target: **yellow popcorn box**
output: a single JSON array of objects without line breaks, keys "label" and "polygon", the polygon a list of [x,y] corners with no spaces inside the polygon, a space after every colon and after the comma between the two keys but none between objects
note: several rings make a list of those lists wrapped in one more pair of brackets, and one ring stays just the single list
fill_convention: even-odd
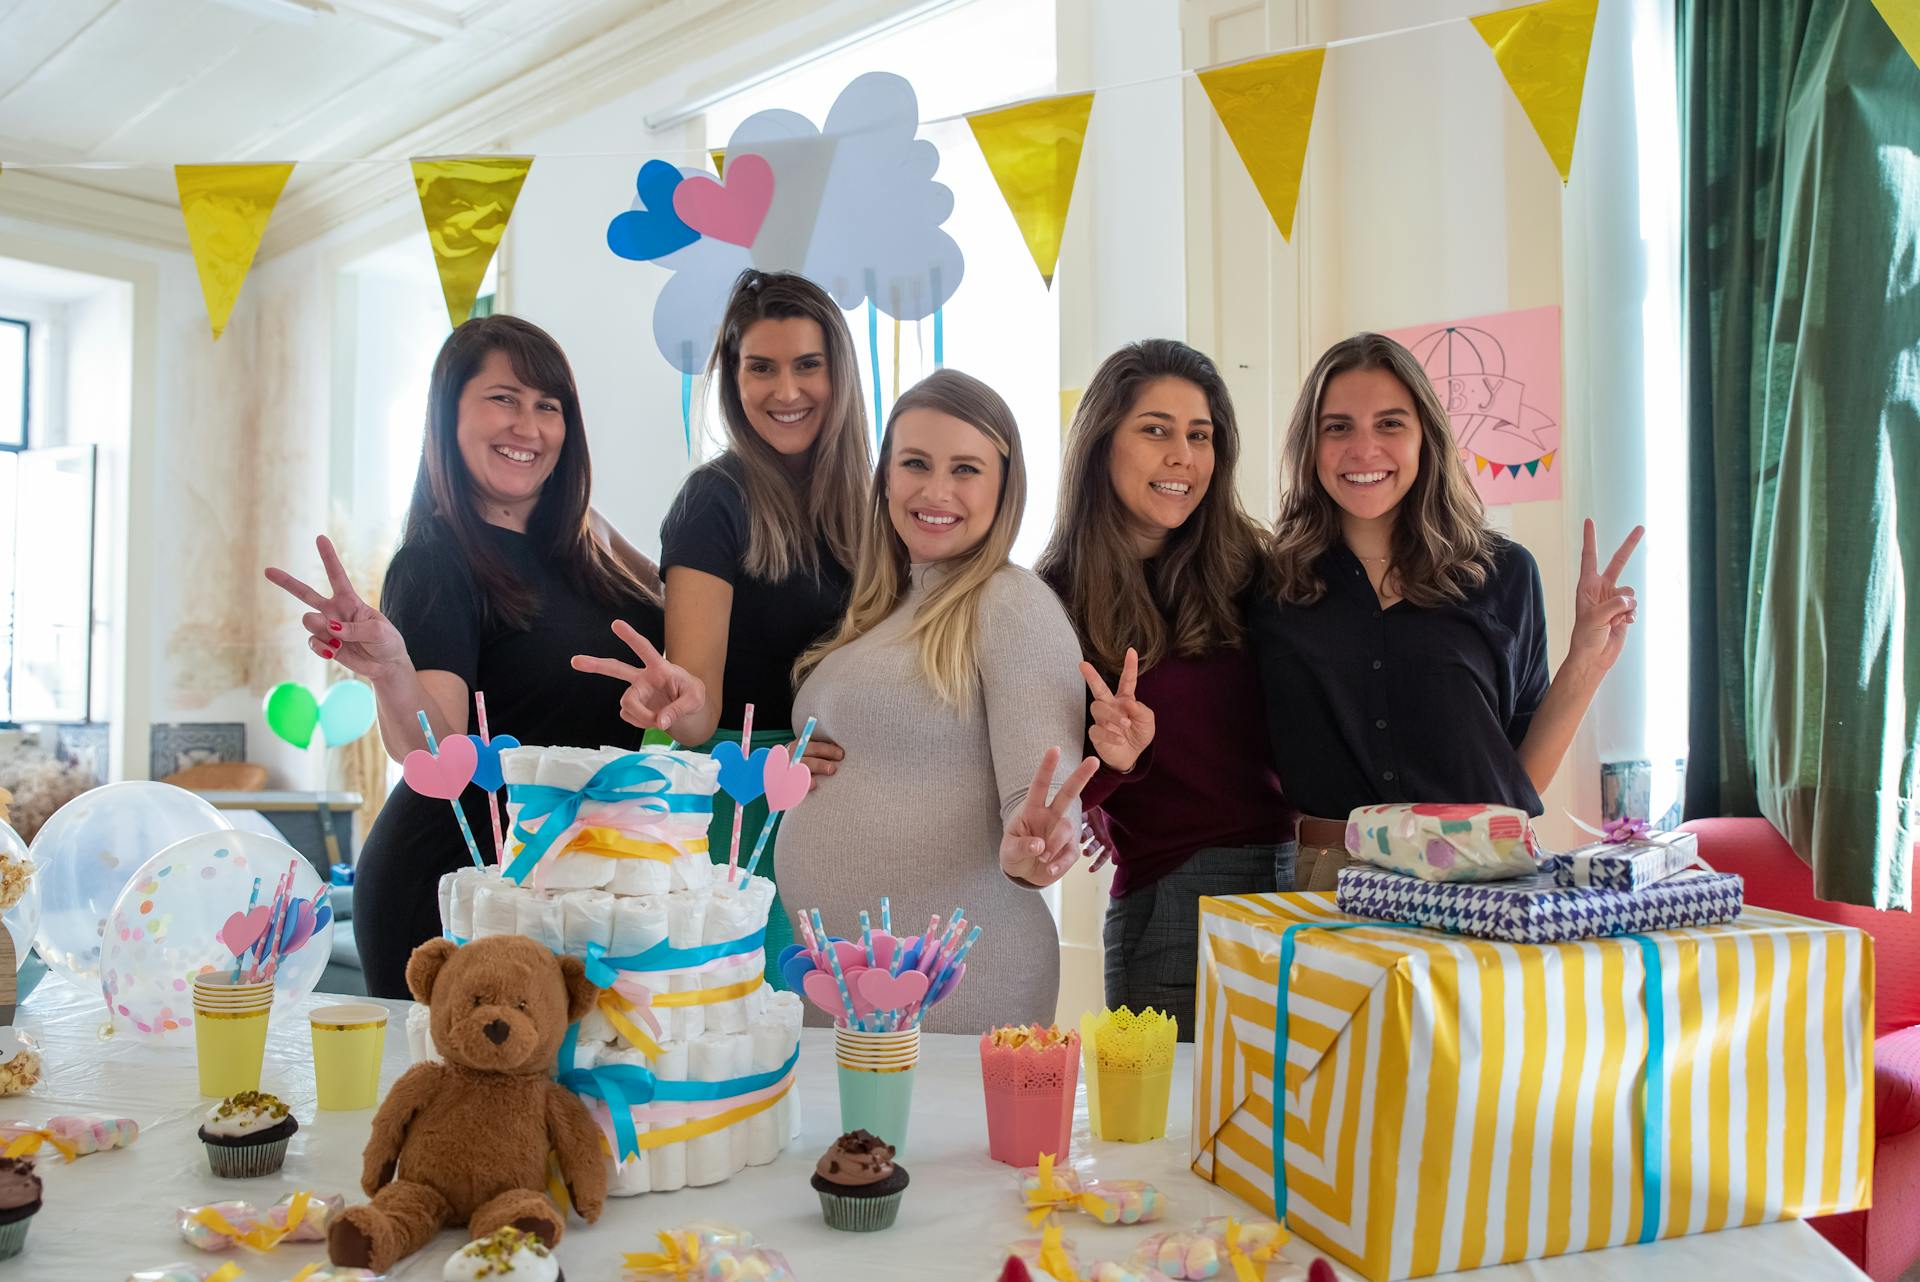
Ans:
[{"label": "yellow popcorn box", "polygon": [[[1274,894],[1202,899],[1191,1156],[1195,1173],[1244,1199],[1373,1282],[1409,1278],[1869,1206],[1873,1139],[1872,940],[1860,931],[1750,907],[1726,925],[1544,945],[1510,944],[1368,921],[1337,912],[1331,894]],[[1284,1048],[1285,1096],[1273,1090],[1276,1039]]]}]

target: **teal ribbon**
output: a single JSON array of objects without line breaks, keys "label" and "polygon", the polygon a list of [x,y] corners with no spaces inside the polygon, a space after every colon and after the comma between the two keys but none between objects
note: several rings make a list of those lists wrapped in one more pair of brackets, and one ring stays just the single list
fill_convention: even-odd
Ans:
[{"label": "teal ribbon", "polygon": [[[1647,977],[1642,999],[1648,1027],[1648,1049],[1642,1084],[1642,1221],[1638,1242],[1645,1245],[1658,1239],[1662,1192],[1661,1156],[1664,1152],[1664,989],[1658,944],[1643,933],[1624,935],[1639,945]],[[1272,1140],[1275,1220],[1285,1223],[1288,1199],[1284,1145],[1286,1051],[1289,1025],[1288,1001],[1297,932],[1308,929],[1339,931],[1368,927],[1413,930],[1430,929],[1404,922],[1364,921],[1345,923],[1295,923],[1282,932],[1276,998]]]},{"label": "teal ribbon", "polygon": [[764,927],[747,936],[728,942],[677,949],[664,939],[640,953],[607,958],[605,947],[595,942],[587,945],[587,971],[590,979],[598,974],[608,976],[605,982],[595,977],[594,982],[601,987],[611,987],[615,971],[656,972],[691,968],[762,949],[766,931]]},{"label": "teal ribbon", "polygon": [[[631,1109],[654,1102],[707,1103],[750,1094],[775,1086],[794,1070],[799,1056],[798,1046],[782,1067],[751,1075],[718,1081],[664,1081],[643,1066],[622,1064],[606,1065],[590,1069],[564,1067],[558,1078],[560,1084],[580,1095],[600,1099],[608,1104],[616,1132],[616,1148],[622,1162],[640,1153]],[[562,1049],[562,1066],[571,1063],[576,1039],[571,1029]]]},{"label": "teal ribbon", "polygon": [[[553,842],[577,820],[580,810],[589,801],[607,803],[640,802],[646,809],[660,812],[698,813],[711,811],[711,799],[648,791],[654,786],[666,789],[670,780],[650,762],[646,753],[631,753],[602,766],[580,790],[569,790],[548,785],[520,784],[508,786],[509,800],[522,806],[513,833],[523,844],[521,851],[503,875],[519,884],[532,872]],[[545,820],[537,831],[528,830],[528,820]]]}]

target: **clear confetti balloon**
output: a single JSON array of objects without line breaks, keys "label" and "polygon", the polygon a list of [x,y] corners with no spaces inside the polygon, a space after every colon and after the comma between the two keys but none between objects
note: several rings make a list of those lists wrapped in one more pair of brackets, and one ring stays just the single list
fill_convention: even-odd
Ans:
[{"label": "clear confetti balloon", "polygon": [[35,942],[51,970],[87,990],[98,987],[103,933],[111,907],[137,870],[157,853],[188,837],[231,828],[223,816],[202,798],[181,788],[152,781],[125,781],[89,790],[60,807],[37,834],[29,852],[40,886],[40,921]]}]

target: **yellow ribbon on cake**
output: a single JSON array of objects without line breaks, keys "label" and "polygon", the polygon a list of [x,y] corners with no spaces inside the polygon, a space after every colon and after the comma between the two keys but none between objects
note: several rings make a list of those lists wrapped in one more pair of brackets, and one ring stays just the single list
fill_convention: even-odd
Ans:
[{"label": "yellow ribbon on cake", "polygon": [[1064,1208],[1078,1208],[1098,1218],[1110,1203],[1094,1194],[1074,1191],[1054,1173],[1055,1157],[1049,1153],[1041,1153],[1038,1158],[1037,1171],[1038,1187],[1024,1192],[1025,1201],[1029,1208],[1028,1221],[1030,1227],[1037,1227],[1058,1210]]},{"label": "yellow ribbon on cake", "polygon": [[629,1013],[639,1009],[632,999],[615,989],[600,989],[597,1001],[599,1010],[613,1028],[630,1044],[651,1058],[659,1058],[663,1049],[629,1017]]},{"label": "yellow ribbon on cake", "polygon": [[35,1129],[21,1133],[8,1144],[0,1155],[9,1158],[31,1157],[44,1146],[51,1145],[70,1163],[78,1158],[77,1146],[60,1135],[45,1129]]},{"label": "yellow ribbon on cake", "polygon": [[715,988],[656,994],[651,999],[651,1006],[673,1008],[701,1006],[745,997],[758,989],[763,981],[763,977],[758,974],[736,983]]},{"label": "yellow ribbon on cake", "polygon": [[[554,855],[586,854],[611,859],[644,859],[659,862],[671,862],[682,854],[707,853],[710,847],[708,837],[697,837],[675,844],[635,839],[624,835],[617,829],[598,827],[585,828],[562,850]],[[515,843],[508,851],[509,857],[517,856],[524,847],[523,843]]]},{"label": "yellow ribbon on cake", "polygon": [[223,1236],[231,1238],[238,1244],[263,1252],[270,1251],[302,1223],[310,1200],[310,1195],[305,1191],[296,1191],[289,1201],[284,1223],[277,1227],[267,1224],[261,1224],[252,1229],[243,1231],[210,1207],[197,1208],[191,1215],[195,1221]]},{"label": "yellow ribbon on cake", "polygon": [[[769,1109],[790,1091],[792,1082],[790,1077],[788,1082],[772,1095],[762,1100],[739,1106],[708,1118],[699,1119],[661,1130],[642,1133],[636,1136],[636,1146],[643,1151],[697,1138],[734,1125]],[[603,1132],[601,1139],[603,1151],[611,1155],[612,1148]]]}]

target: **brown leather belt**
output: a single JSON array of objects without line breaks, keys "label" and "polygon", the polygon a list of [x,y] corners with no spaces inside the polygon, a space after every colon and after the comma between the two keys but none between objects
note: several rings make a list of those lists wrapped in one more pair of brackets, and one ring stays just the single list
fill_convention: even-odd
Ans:
[{"label": "brown leather belt", "polygon": [[1303,815],[1298,822],[1297,841],[1304,846],[1345,849],[1347,823],[1343,820],[1322,819]]}]

